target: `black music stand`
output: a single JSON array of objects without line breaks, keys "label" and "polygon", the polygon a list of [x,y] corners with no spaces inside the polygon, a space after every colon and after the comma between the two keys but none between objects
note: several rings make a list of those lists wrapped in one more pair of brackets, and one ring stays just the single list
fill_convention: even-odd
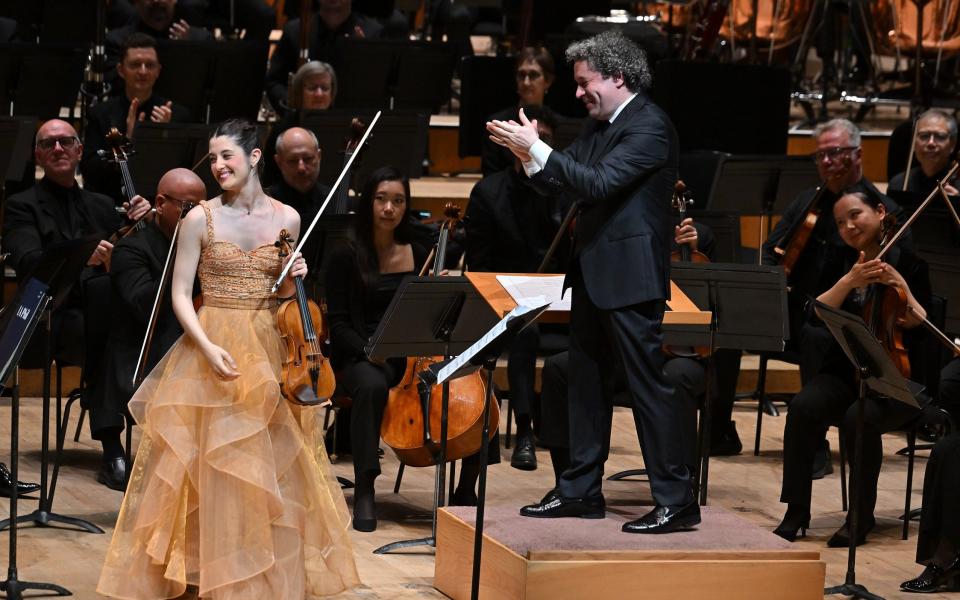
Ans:
[{"label": "black music stand", "polygon": [[[496,315],[485,300],[466,277],[407,277],[401,284],[377,329],[365,349],[368,356],[375,359],[404,356],[451,356],[463,352],[486,333],[497,321]],[[431,536],[424,538],[394,542],[373,550],[375,554],[384,554],[415,546],[435,546],[436,538],[437,508],[444,505],[444,484],[446,477],[446,445],[447,441],[449,385],[445,383],[442,388],[441,428],[437,454]],[[424,422],[429,424],[429,416]]]},{"label": "black music stand", "polygon": [[[711,356],[714,350],[725,349],[759,351],[782,351],[789,336],[786,285],[786,279],[782,267],[716,263],[672,263],[671,278],[698,307],[713,312],[707,340]],[[700,413],[698,472],[694,474],[696,495],[703,506],[707,504],[710,446],[711,389],[714,376],[714,366],[712,358],[708,363],[706,389],[703,409]],[[671,345],[703,345],[704,333],[692,326],[663,324],[662,329],[664,337]]]},{"label": "black music stand", "polygon": [[52,487],[48,490],[49,452],[49,421],[50,417],[52,342],[51,324],[53,311],[61,305],[80,276],[88,259],[102,238],[96,235],[74,240],[58,242],[47,247],[34,270],[25,281],[38,280],[47,286],[46,294],[52,299],[45,305],[43,338],[44,342],[43,391],[40,498],[38,509],[29,514],[0,521],[0,530],[5,529],[15,520],[19,523],[32,522],[39,526],[50,526],[53,522],[74,526],[91,533],[105,533],[102,529],[86,520],[57,514],[52,511],[54,491]]},{"label": "black music stand", "polygon": [[915,397],[925,388],[902,376],[885,351],[860,317],[816,301],[816,311],[858,372],[858,393],[853,472],[851,486],[851,506],[849,514],[849,543],[847,573],[843,584],[826,588],[824,595],[841,595],[869,600],[882,600],[882,598],[871,593],[862,585],[856,583],[855,571],[858,530],[860,483],[862,456],[862,443],[867,387],[879,395],[890,398],[917,409],[919,405]]},{"label": "black music stand", "polygon": [[83,76],[83,71],[88,47],[62,43],[46,43],[39,45],[32,43],[1,43],[0,48],[0,100],[4,104],[13,101],[13,115],[35,116],[43,119],[58,118],[62,106],[73,107]]},{"label": "black music stand", "polygon": [[145,122],[137,123],[135,150],[130,156],[129,165],[135,188],[142,195],[149,198],[155,196],[157,184],[162,176],[171,169],[180,167],[190,169],[196,165],[198,174],[205,183],[209,198],[220,194],[220,188],[213,179],[206,160],[199,162],[201,158],[205,158],[210,134],[209,126],[201,124],[167,123]]},{"label": "black music stand", "polygon": [[[481,368],[486,369],[486,388],[487,396],[484,403],[483,422],[481,433],[481,452],[489,438],[490,416],[490,405],[493,394],[493,376],[497,361],[504,350],[509,347],[517,334],[535,321],[549,307],[549,303],[536,307],[527,307],[519,306],[506,315],[489,331],[469,348],[455,358],[432,365],[419,376],[424,386],[431,386],[436,383],[445,384],[449,381],[472,373]],[[471,585],[471,600],[478,600],[482,549],[487,469],[487,461],[482,461],[479,479],[478,500],[475,521],[475,533]]]},{"label": "black music stand", "polygon": [[460,61],[461,85],[459,120],[458,151],[460,157],[481,155],[486,132],[484,124],[492,114],[515,102],[516,86],[514,75],[514,61],[507,56],[467,56]]},{"label": "black music stand", "polygon": [[[38,324],[47,313],[47,308],[52,299],[48,292],[47,284],[32,278],[27,281],[11,304],[5,307],[3,322],[3,331],[0,343],[0,389],[4,388],[7,381],[13,376],[12,386],[7,386],[11,392],[11,447],[10,468],[12,480],[17,482],[19,459],[19,408],[20,392],[18,376],[18,363]],[[72,593],[63,587],[49,583],[22,581],[18,580],[17,555],[18,489],[14,483],[10,497],[10,530],[7,579],[0,583],[0,591],[4,591],[8,599],[21,600],[23,591],[30,589],[49,590],[60,596],[68,596]]]}]

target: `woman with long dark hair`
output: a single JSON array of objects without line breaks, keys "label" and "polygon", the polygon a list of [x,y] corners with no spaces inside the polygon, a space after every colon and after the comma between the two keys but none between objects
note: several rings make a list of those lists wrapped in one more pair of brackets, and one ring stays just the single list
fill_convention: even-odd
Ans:
[{"label": "woman with long dark hair", "polygon": [[[348,535],[346,506],[323,449],[317,410],[292,405],[281,396],[279,381],[285,351],[275,319],[278,299],[294,295],[294,277],[307,274],[307,266],[298,254],[286,258],[294,263],[278,294],[270,293],[283,265],[275,242],[283,228],[297,238],[301,226],[297,211],[265,195],[258,180],[261,157],[255,124],[242,120],[229,120],[216,127],[210,138],[210,168],[224,193],[189,212],[181,223],[171,291],[173,309],[185,333],[147,377],[128,405],[144,433],[97,591],[112,597],[150,600],[196,594],[201,598],[245,600],[249,598],[308,598],[336,594],[359,583]],[[198,312],[193,305],[192,288],[198,274],[204,301]]]}]

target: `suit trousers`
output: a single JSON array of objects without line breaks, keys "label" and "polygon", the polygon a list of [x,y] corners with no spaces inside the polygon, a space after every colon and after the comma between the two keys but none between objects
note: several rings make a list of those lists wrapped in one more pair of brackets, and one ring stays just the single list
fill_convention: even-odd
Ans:
[{"label": "suit trousers", "polygon": [[685,464],[681,409],[674,400],[675,391],[664,375],[661,328],[664,306],[663,301],[651,301],[612,310],[603,310],[594,305],[585,289],[582,277],[576,269],[573,275],[569,362],[570,465],[560,479],[559,489],[561,496],[583,498],[600,496],[604,464],[608,456],[613,406],[615,363],[621,366],[630,401],[636,414],[644,459],[655,501],[662,506],[681,506],[693,501],[690,473]]}]

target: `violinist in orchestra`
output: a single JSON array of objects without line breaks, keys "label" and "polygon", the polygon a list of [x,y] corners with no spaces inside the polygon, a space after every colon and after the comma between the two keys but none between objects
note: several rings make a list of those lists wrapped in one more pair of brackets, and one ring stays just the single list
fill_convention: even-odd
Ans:
[{"label": "violinist in orchestra", "polygon": [[[913,155],[917,165],[910,169],[908,179],[906,172],[899,173],[891,178],[888,185],[888,191],[897,191],[904,190],[915,193],[922,198],[928,196],[945,176],[953,160],[956,149],[957,135],[957,123],[955,118],[944,110],[934,108],[926,111],[919,116],[916,125],[916,134],[913,141]],[[949,196],[958,196],[957,184],[955,180],[945,182],[944,188]]]},{"label": "violinist in orchestra", "polygon": [[[321,150],[316,135],[311,131],[298,127],[293,127],[280,134],[276,139],[275,145],[274,164],[281,174],[280,180],[266,190],[270,196],[295,209],[300,216],[302,223],[311,223],[330,191],[330,187],[319,181],[321,158]],[[310,264],[316,264],[319,257],[319,235],[309,238],[302,252]]]},{"label": "violinist in orchestra", "polygon": [[337,80],[335,71],[330,64],[320,61],[309,61],[299,68],[292,78],[289,93],[289,99],[281,117],[272,125],[265,144],[265,156],[264,183],[271,186],[277,184],[281,178],[281,173],[275,158],[278,137],[289,129],[300,125],[304,111],[327,110],[333,106],[337,91]]},{"label": "violinist in orchestra", "polygon": [[[499,120],[504,121],[513,119],[517,113],[518,107],[532,106],[543,107],[545,97],[555,78],[555,62],[549,51],[542,47],[526,47],[516,54],[514,72],[518,102],[489,116],[488,121]],[[483,140],[481,170],[483,175],[487,176],[511,167],[516,159],[510,150],[493,142],[488,138]],[[555,118],[551,129],[556,129]]]},{"label": "violinist in orchestra", "polygon": [[510,149],[521,161],[530,183],[545,196],[569,194],[579,206],[573,248],[564,285],[572,295],[570,322],[570,466],[562,475],[557,491],[549,493],[539,502],[521,509],[521,515],[544,518],[570,517],[603,518],[602,474],[609,447],[613,395],[609,385],[616,356],[622,363],[632,405],[640,411],[644,458],[656,506],[647,514],[622,526],[627,533],[662,533],[693,528],[700,523],[700,509],[693,495],[691,475],[685,463],[681,438],[681,413],[673,401],[674,389],[664,375],[661,325],[670,287],[671,200],[677,178],[679,150],[677,135],[668,117],[645,93],[653,82],[644,51],[618,31],[612,30],[570,45],[565,54],[573,66],[577,98],[583,102],[591,119],[579,138],[563,151],[555,151],[539,137],[537,126],[520,111],[516,120],[488,122],[487,129],[493,141]]},{"label": "violinist in orchestra", "polygon": [[136,138],[136,125],[143,122],[163,123],[174,122],[189,122],[192,118],[188,109],[155,93],[154,88],[161,71],[155,40],[144,33],[133,33],[124,40],[121,57],[116,69],[123,86],[123,93],[95,106],[90,110],[84,134],[84,146],[87,151],[80,164],[85,189],[108,195],[122,202],[121,176],[117,166],[99,154],[103,150],[109,155],[108,133],[113,127],[133,142]]},{"label": "violinist in orchestra", "polygon": [[[465,219],[466,235],[466,265],[469,270],[481,272],[536,273],[569,208],[569,199],[565,197],[543,198],[523,181],[522,164],[514,157],[511,166],[483,177],[472,189]],[[511,459],[512,467],[523,470],[535,470],[537,465],[532,418],[535,413],[535,378],[537,354],[541,345],[541,330],[566,347],[566,327],[533,324],[519,333],[510,348],[507,367],[510,395],[510,406],[514,413],[517,426],[517,437]],[[523,107],[528,117],[536,121],[540,139],[551,144],[556,126],[556,117],[547,107],[528,105]],[[556,251],[543,272],[563,273],[569,242]]]},{"label": "violinist in orchestra", "polygon": [[[883,202],[855,188],[841,192],[832,207],[830,215],[844,244],[842,251],[844,273],[826,290],[817,296],[817,300],[827,305],[863,315],[866,323],[876,329],[888,352],[918,367],[922,364],[925,330],[918,327],[926,315],[931,296],[931,286],[927,264],[906,246],[898,244],[890,248],[882,260],[877,258],[884,243],[892,236],[896,221]],[[811,518],[811,470],[818,443],[830,425],[839,425],[851,469],[856,464],[853,455],[857,416],[856,403],[858,395],[855,371],[837,342],[826,346],[822,370],[803,384],[801,391],[790,401],[784,432],[784,459],[781,501],[789,506],[775,533],[790,541],[805,533]],[[859,516],[857,545],[862,544],[875,524],[874,513],[883,451],[881,434],[899,428],[920,412],[894,400],[870,396],[866,401],[863,431],[862,475],[851,475],[851,481],[859,481]],[[849,523],[845,522],[827,541],[829,547],[846,547],[849,542]],[[812,312],[811,326],[825,328]],[[887,302],[886,293],[901,296],[897,302]],[[877,323],[892,326],[885,330]]]},{"label": "violinist in orchestra", "polygon": [[[378,452],[382,420],[390,389],[400,383],[408,360],[402,356],[381,361],[368,358],[364,350],[369,339],[375,332],[402,280],[419,272],[429,256],[427,250],[414,240],[409,204],[409,181],[398,169],[387,166],[373,172],[363,187],[354,220],[351,241],[334,251],[325,262],[325,286],[333,366],[337,374],[337,381],[351,399],[350,433],[355,479],[353,511],[353,528],[367,533],[377,528],[374,484],[381,471]],[[460,482],[451,500],[453,504],[476,504],[475,486],[480,466],[478,456],[465,459],[460,474]]]},{"label": "violinist in orchestra", "polygon": [[[290,402],[281,393],[281,370],[287,353],[277,322],[278,300],[295,294],[295,278],[307,275],[307,265],[297,252],[281,258],[278,239],[282,230],[300,236],[300,219],[295,210],[265,195],[259,181],[260,152],[256,124],[234,118],[215,127],[209,142],[209,166],[223,193],[191,210],[180,224],[171,289],[171,305],[184,333],[150,372],[127,405],[142,430],[142,440],[96,591],[111,597],[151,600],[166,597],[301,598],[307,593],[332,596],[359,583],[347,530],[348,516],[343,496],[323,451],[319,411]],[[196,310],[193,292],[196,275],[200,281],[203,305]],[[292,266],[275,294],[272,290],[285,264]]]},{"label": "violinist in orchestra", "polygon": [[[109,270],[113,246],[107,239],[109,235],[122,226],[126,220],[115,210],[113,199],[80,187],[76,179],[76,172],[84,151],[75,129],[65,121],[54,119],[44,123],[36,134],[34,156],[37,165],[43,170],[44,176],[36,185],[7,199],[5,203],[2,242],[4,251],[12,253],[7,263],[16,270],[18,279],[22,281],[33,271],[45,249],[53,243],[98,234],[105,236],[89,258],[81,280]],[[66,301],[54,311],[52,323],[52,356],[63,364],[82,365],[84,353],[81,285],[75,285]],[[36,369],[43,365],[41,337],[37,336],[26,350],[22,366]],[[152,208],[143,198],[137,197],[127,205],[127,221],[137,221]]]},{"label": "violinist in orchestra", "polygon": [[[178,168],[168,172],[159,180],[155,201],[156,218],[141,231],[120,240],[114,247],[109,275],[111,282],[110,325],[99,375],[88,388],[90,397],[84,400],[90,414],[91,437],[100,441],[103,448],[102,463],[96,479],[110,489],[125,490],[128,467],[120,440],[125,423],[126,406],[135,389],[133,379],[147,327],[159,289],[172,237],[182,214],[206,198],[206,188],[200,177],[188,169]],[[151,370],[183,332],[172,310],[168,286],[159,305],[146,368]]]},{"label": "violinist in orchestra", "polygon": [[[352,0],[319,0],[319,9],[311,18],[309,24],[308,57],[312,60],[331,62],[334,56],[338,39],[346,37],[352,38],[373,39],[381,37],[383,26],[375,20],[352,10]],[[290,19],[284,27],[282,36],[271,58],[266,78],[266,93],[271,104],[277,112],[283,112],[288,98],[288,82],[290,74],[297,70],[301,33],[300,18]]]}]

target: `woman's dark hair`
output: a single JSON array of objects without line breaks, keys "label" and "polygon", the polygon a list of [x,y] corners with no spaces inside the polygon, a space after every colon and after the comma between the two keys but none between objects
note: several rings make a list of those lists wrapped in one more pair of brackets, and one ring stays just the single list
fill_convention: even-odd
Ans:
[{"label": "woman's dark hair", "polygon": [[[246,155],[249,156],[253,150],[261,147],[259,139],[259,133],[255,124],[249,120],[236,118],[223,121],[214,128],[210,135],[210,139],[222,136],[230,138],[239,145]],[[255,172],[259,178],[263,169],[263,156],[258,162]]]},{"label": "woman's dark hair", "polygon": [[394,231],[394,239],[399,244],[409,244],[413,239],[413,228],[410,222],[410,189],[408,177],[394,166],[385,166],[379,168],[369,175],[362,189],[358,200],[353,230],[354,236],[353,242],[356,252],[360,276],[367,288],[371,289],[375,284],[379,275],[379,267],[378,258],[373,238],[373,205],[378,186],[383,182],[398,181],[402,184],[406,198],[405,210],[400,222]]},{"label": "woman's dark hair", "polygon": [[875,211],[879,212],[879,208],[882,206],[886,212],[882,224],[882,235],[890,236],[897,230],[897,220],[895,215],[882,201],[882,199],[876,196],[867,194],[858,188],[848,188],[840,192],[840,197],[849,195],[858,198],[861,202]]},{"label": "woman's dark hair", "polygon": [[515,71],[519,69],[525,62],[534,62],[541,68],[548,83],[551,83],[555,77],[555,63],[551,54],[542,46],[535,47],[527,46],[518,52],[515,57]]}]

